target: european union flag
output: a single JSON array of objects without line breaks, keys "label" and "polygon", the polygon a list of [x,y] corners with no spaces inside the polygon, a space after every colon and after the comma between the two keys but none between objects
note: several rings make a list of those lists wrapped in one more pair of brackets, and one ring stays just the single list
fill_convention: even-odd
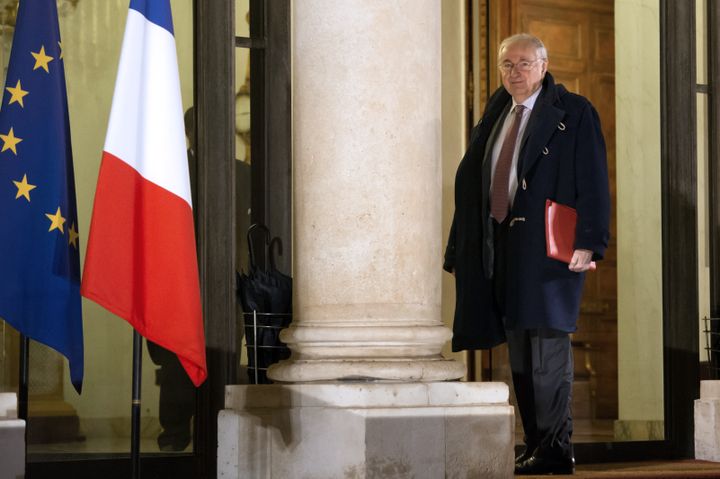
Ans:
[{"label": "european union flag", "polygon": [[0,116],[0,317],[28,337],[49,346],[69,359],[71,380],[77,391],[81,392],[84,364],[81,308],[78,223],[62,48],[55,0],[20,0]]}]

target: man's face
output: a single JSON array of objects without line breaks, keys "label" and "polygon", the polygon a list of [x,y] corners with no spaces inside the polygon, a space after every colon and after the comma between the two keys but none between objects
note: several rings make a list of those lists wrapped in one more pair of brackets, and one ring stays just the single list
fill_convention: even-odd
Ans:
[{"label": "man's face", "polygon": [[547,68],[547,61],[539,58],[537,54],[537,50],[533,45],[520,43],[511,45],[503,51],[499,59],[500,70],[504,87],[512,96],[517,103],[521,103],[535,92],[540,86]]}]

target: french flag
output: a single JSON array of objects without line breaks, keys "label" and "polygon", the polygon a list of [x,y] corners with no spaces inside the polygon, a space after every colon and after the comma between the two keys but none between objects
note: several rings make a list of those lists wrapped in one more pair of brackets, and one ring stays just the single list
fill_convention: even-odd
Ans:
[{"label": "french flag", "polygon": [[95,197],[83,275],[81,294],[126,320],[145,338],[175,353],[194,384],[198,386],[206,379],[207,370],[191,197],[175,41],[169,0],[131,0],[126,26],[109,123]]}]

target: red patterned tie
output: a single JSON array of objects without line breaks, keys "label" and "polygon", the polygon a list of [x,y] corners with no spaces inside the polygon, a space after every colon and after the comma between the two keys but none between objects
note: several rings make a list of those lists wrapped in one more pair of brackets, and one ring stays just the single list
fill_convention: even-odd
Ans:
[{"label": "red patterned tie", "polygon": [[508,214],[509,206],[509,180],[513,156],[523,112],[525,108],[523,105],[517,105],[514,110],[515,116],[502,145],[497,162],[491,188],[491,211],[492,215],[498,223],[502,223]]}]

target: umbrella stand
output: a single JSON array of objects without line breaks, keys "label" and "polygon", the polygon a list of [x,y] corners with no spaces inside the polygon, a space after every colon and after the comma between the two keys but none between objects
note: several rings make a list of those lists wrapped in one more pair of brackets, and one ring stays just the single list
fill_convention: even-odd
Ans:
[{"label": "umbrella stand", "polygon": [[[252,358],[252,364],[248,364],[249,375],[253,384],[262,384],[267,382],[266,372],[269,365],[283,359],[287,359],[290,355],[290,349],[277,339],[280,331],[286,328],[292,317],[292,313],[264,313],[254,310],[242,315],[247,319],[252,318],[252,324],[245,323],[245,330],[252,330],[252,335],[246,333],[246,347],[248,351],[248,359]],[[260,371],[265,372],[261,378]],[[279,324],[268,324],[274,321]],[[261,358],[258,353],[263,353]]]},{"label": "umbrella stand", "polygon": [[[276,249],[282,256],[282,243],[279,237],[273,238],[268,228],[261,224],[252,224],[247,233],[249,256],[249,271],[245,273],[237,272],[237,295],[243,311],[243,328],[248,355],[248,372],[250,382],[257,384],[269,383],[266,374],[267,368],[272,364],[289,357],[290,351],[279,339],[280,330],[288,327],[292,317],[292,278],[280,272],[275,266],[274,255]],[[256,249],[253,239],[253,232],[262,234],[262,251]],[[263,262],[258,264],[258,253],[262,254]]]}]

